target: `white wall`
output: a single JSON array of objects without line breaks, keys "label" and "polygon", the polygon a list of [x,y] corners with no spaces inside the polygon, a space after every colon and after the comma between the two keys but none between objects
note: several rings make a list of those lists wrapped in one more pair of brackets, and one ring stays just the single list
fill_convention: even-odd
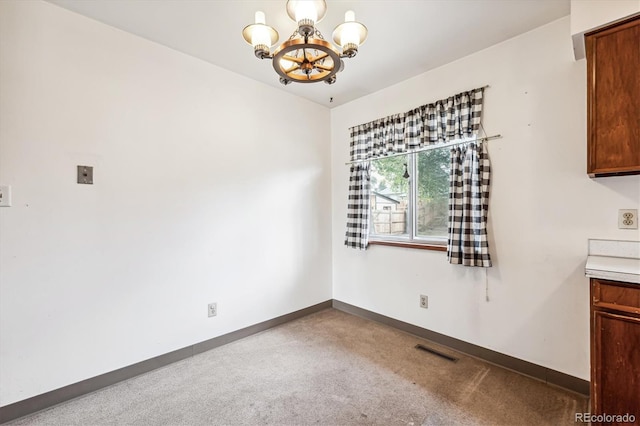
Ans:
[{"label": "white wall", "polygon": [[[0,183],[13,185],[13,208],[0,208],[0,405],[5,405],[330,299],[331,295],[331,246],[329,114],[328,109],[43,2],[0,1]],[[94,186],[75,184],[76,165],[95,166]],[[218,317],[207,318],[207,302],[218,302]]]},{"label": "white wall", "polygon": [[[588,281],[584,276],[588,238],[640,239],[638,230],[617,230],[617,209],[640,207],[640,176],[588,179],[586,172],[586,78],[585,61],[573,61],[569,16],[528,33],[332,110],[333,282],[334,298],[385,315],[584,379],[589,379]],[[489,301],[485,301],[485,269],[448,265],[446,253],[381,246],[374,246],[363,252],[344,247],[348,174],[348,127],[399,112],[486,84],[490,85],[485,94],[484,127],[489,135],[502,134],[503,138],[489,142],[489,153],[493,167],[489,219],[489,238],[494,267],[487,270]],[[419,293],[430,296],[429,310],[419,309]]]},{"label": "white wall", "polygon": [[584,34],[613,22],[620,20],[635,14],[640,13],[640,0],[571,0],[571,12],[570,17],[571,29],[571,33],[573,40],[575,59],[581,59],[585,58],[585,51]]},{"label": "white wall", "polygon": [[640,12],[640,0],[571,0],[571,34],[584,33],[607,24]]}]

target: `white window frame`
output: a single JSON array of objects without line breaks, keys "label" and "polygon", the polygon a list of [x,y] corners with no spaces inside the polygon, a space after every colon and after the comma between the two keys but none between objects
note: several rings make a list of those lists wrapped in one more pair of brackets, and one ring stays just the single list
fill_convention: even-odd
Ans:
[{"label": "white window frame", "polygon": [[[369,242],[374,243],[378,242],[383,243],[392,243],[417,245],[446,247],[448,242],[448,234],[441,237],[421,237],[417,235],[417,229],[415,209],[418,196],[417,191],[417,186],[414,179],[417,174],[417,165],[416,156],[421,152],[433,149],[445,149],[457,145],[474,142],[478,139],[475,136],[470,138],[466,138],[439,145],[435,145],[422,149],[406,153],[407,161],[407,166],[410,176],[408,179],[409,188],[408,190],[409,204],[407,221],[408,231],[406,236],[391,235],[387,236],[373,233],[374,228],[373,223],[373,215],[370,204],[369,211]],[[377,160],[371,160],[372,163]]]}]

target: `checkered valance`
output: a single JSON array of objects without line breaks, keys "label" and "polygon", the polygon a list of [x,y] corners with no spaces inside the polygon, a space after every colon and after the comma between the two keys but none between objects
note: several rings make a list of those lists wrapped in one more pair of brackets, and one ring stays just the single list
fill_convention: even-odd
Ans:
[{"label": "checkered valance", "polygon": [[350,128],[350,155],[352,160],[367,160],[395,153],[407,152],[428,146],[453,140],[471,137],[477,134],[480,126],[482,110],[484,88],[478,88],[470,91],[464,92],[436,102],[424,105],[406,112],[379,119]]}]

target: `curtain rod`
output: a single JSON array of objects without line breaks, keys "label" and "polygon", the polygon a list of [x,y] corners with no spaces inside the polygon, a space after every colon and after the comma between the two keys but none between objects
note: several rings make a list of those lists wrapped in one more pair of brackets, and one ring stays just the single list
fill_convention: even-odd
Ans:
[{"label": "curtain rod", "polygon": [[502,138],[502,135],[498,134],[497,135],[489,136],[473,140],[459,141],[452,142],[448,143],[435,145],[431,145],[427,147],[415,150],[401,153],[397,153],[383,156],[377,158],[369,159],[363,159],[350,161],[345,163],[345,165],[349,165],[369,161],[375,161],[373,160],[388,158],[405,155],[416,153],[424,151],[458,145],[467,143],[482,142]]}]

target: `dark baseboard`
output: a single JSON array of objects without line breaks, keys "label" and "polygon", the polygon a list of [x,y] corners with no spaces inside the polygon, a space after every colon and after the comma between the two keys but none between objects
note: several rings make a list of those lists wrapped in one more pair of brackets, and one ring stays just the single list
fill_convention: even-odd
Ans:
[{"label": "dark baseboard", "polygon": [[4,423],[42,410],[117,383],[209,350],[308,315],[332,307],[332,299],[324,302],[220,336],[180,349],[125,367],[57,389],[20,401],[0,407],[0,423]]},{"label": "dark baseboard", "polygon": [[344,312],[381,323],[452,349],[465,354],[544,382],[588,397],[590,393],[590,382],[585,380],[523,360],[513,357],[457,339],[395,319],[352,305],[333,299],[333,308]]},{"label": "dark baseboard", "polygon": [[448,347],[454,350],[568,390],[584,395],[589,396],[589,382],[569,375],[463,341],[333,299],[220,336],[119,369],[20,401],[0,407],[0,423],[4,423],[42,410],[173,363],[288,322],[331,307],[347,313],[378,322]]}]

